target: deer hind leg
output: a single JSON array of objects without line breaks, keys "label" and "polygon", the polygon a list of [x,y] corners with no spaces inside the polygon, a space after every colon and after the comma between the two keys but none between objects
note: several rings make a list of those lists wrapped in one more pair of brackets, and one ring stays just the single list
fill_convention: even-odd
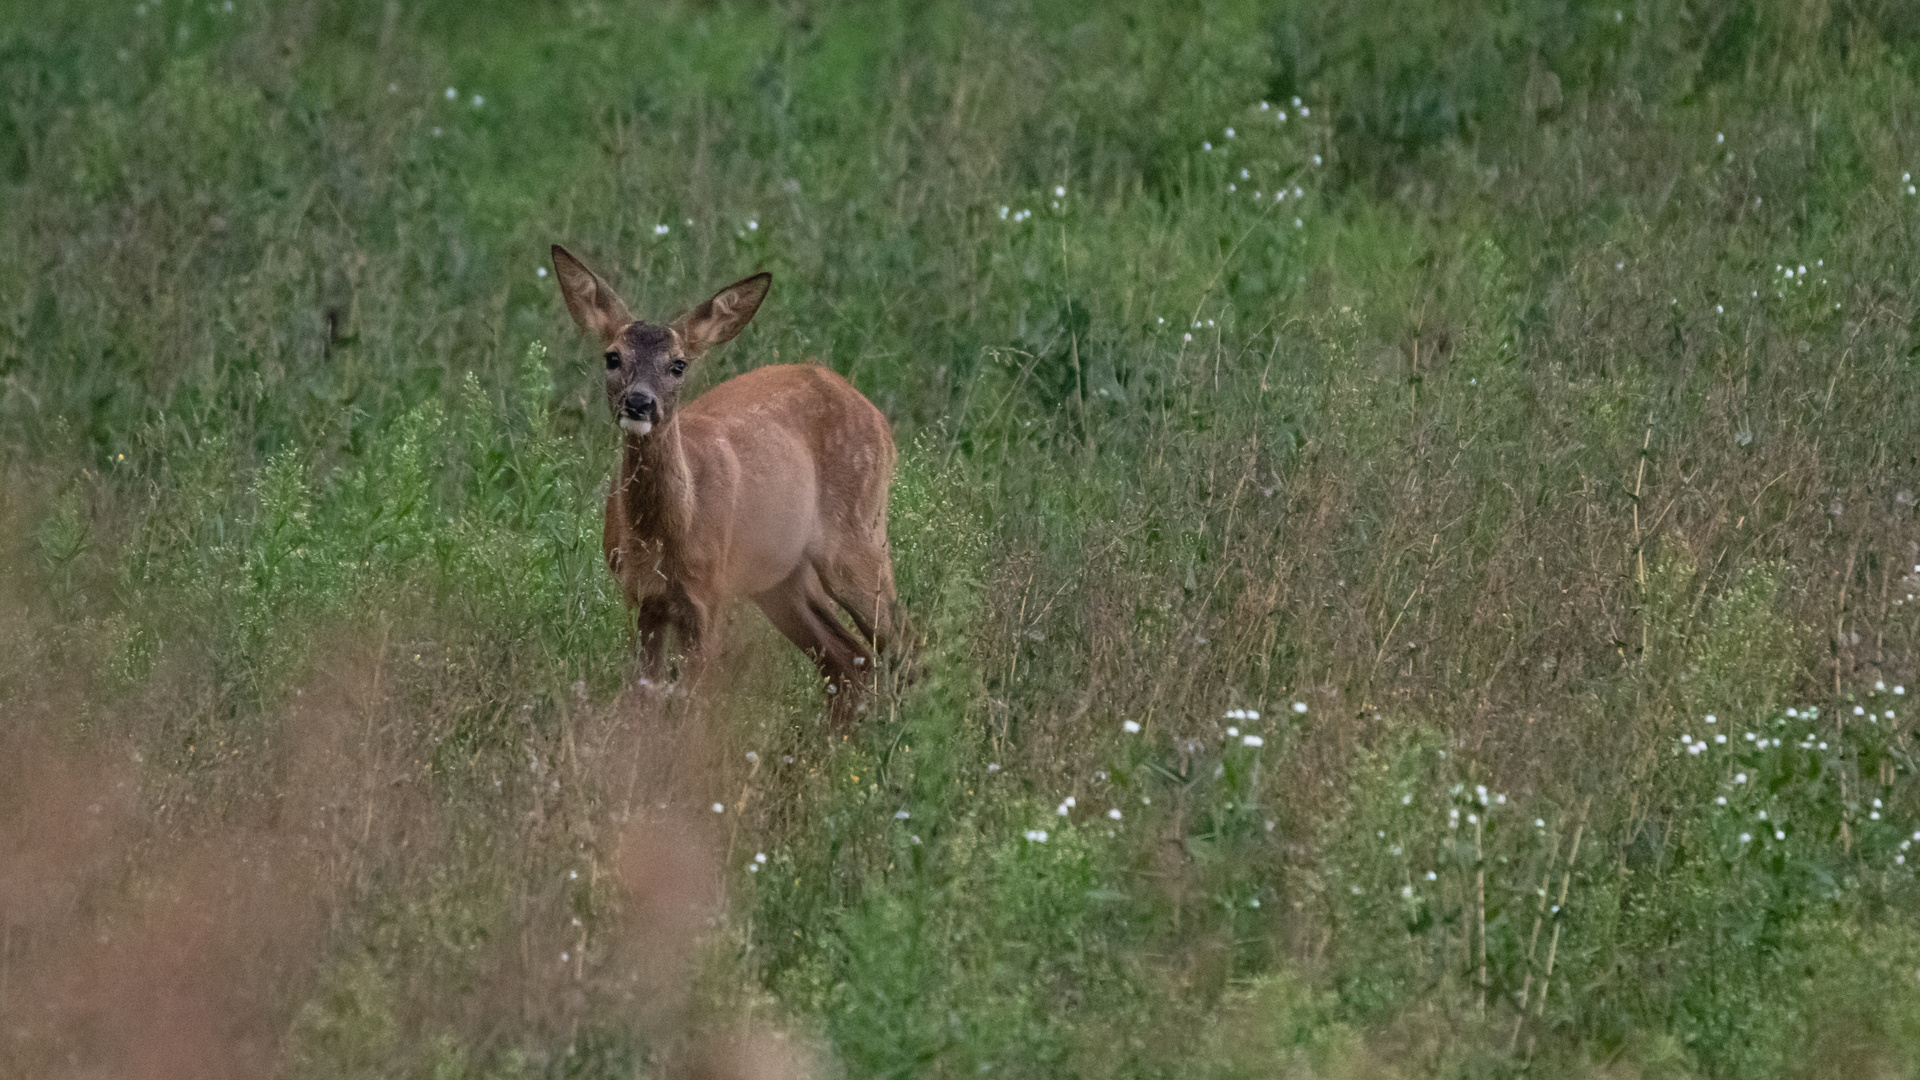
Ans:
[{"label": "deer hind leg", "polygon": [[824,589],[847,613],[877,653],[891,653],[897,643],[900,617],[889,554],[884,543],[876,544],[847,544],[815,564]]},{"label": "deer hind leg", "polygon": [[832,613],[830,600],[811,566],[803,565],[778,586],[752,598],[772,624],[815,662],[828,682],[829,692],[835,696],[834,709],[836,721],[843,723],[851,717],[871,663],[868,647],[843,627]]}]

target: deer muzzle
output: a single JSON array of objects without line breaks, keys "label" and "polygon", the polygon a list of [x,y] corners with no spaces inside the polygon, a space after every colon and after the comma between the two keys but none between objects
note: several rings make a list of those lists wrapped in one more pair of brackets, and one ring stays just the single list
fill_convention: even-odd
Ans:
[{"label": "deer muzzle", "polygon": [[618,423],[623,430],[646,436],[659,421],[659,409],[658,402],[654,395],[644,390],[636,390],[628,393],[622,398],[621,411]]}]

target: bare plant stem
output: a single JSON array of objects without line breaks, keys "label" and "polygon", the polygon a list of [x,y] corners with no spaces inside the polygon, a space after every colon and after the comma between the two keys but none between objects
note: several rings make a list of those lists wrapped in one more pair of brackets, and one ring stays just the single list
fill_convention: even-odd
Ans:
[{"label": "bare plant stem", "polygon": [[1544,869],[1541,884],[1537,890],[1538,902],[1526,956],[1527,969],[1519,1002],[1518,1016],[1509,1043],[1508,1053],[1512,1054],[1517,1047],[1518,1038],[1530,1000],[1531,986],[1534,978],[1533,961],[1545,914],[1552,871],[1558,854],[1558,837],[1556,836],[1550,850],[1548,863]]},{"label": "bare plant stem", "polygon": [[1651,426],[1646,432],[1638,462],[1632,499],[1633,542],[1636,565],[1636,575],[1640,593],[1641,643],[1638,660],[1638,676],[1636,680],[1636,711],[1644,700],[1649,641],[1647,609],[1647,584],[1644,555],[1644,545],[1639,510],[1645,467],[1651,440]]},{"label": "bare plant stem", "polygon": [[[1592,798],[1588,796],[1584,801],[1578,818],[1554,911],[1555,919],[1542,980],[1541,992],[1537,1000],[1535,1014],[1537,1019],[1543,1017],[1550,990],[1551,979],[1557,954],[1557,946],[1561,928],[1559,916],[1564,909],[1570,886],[1571,875],[1575,864]],[[1527,1057],[1530,1062],[1535,1046],[1535,1037],[1530,1034]]]},{"label": "bare plant stem", "polygon": [[1478,935],[1477,978],[1480,994],[1480,1014],[1485,1015],[1489,982],[1487,962],[1485,879],[1485,867],[1483,846],[1484,808],[1483,813],[1475,815],[1476,917]]}]

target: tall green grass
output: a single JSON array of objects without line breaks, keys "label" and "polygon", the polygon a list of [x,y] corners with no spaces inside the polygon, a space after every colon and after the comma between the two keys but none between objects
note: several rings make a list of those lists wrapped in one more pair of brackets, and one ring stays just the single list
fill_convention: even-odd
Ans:
[{"label": "tall green grass", "polygon": [[[166,941],[196,909],[271,912],[219,922],[169,993],[192,1003],[229,984],[259,988],[174,1040],[203,1073],[471,1077],[785,1073],[862,1076],[1913,1075],[1920,1065],[1912,693],[1920,694],[1915,139],[1917,23],[1900,3],[1209,4],[221,4],[0,5],[0,526],[8,606],[0,701],[17,780],[0,788],[0,1063],[24,1076],[150,1061],[114,991],[172,969],[126,942]],[[643,313],[660,318],[759,265],[776,283],[755,325],[694,379],[813,356],[847,375],[892,418],[903,453],[891,511],[896,575],[923,642],[913,673],[894,672],[850,741],[829,739],[810,666],[747,611],[732,620],[721,685],[702,703],[633,691],[630,629],[599,553],[600,503],[618,444],[543,259],[554,240],[590,257]],[[262,894],[194,892],[229,877]]]}]

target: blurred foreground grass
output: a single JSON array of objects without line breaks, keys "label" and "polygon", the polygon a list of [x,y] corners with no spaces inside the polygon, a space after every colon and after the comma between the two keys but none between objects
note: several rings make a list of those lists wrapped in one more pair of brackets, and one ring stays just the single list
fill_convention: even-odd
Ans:
[{"label": "blurred foreground grass", "polygon": [[[0,755],[0,1064],[14,1076],[1911,1076],[1920,1073],[1920,804],[1907,685],[1920,686],[1920,343],[1913,332],[1920,253],[1920,20],[1905,2],[1060,4],[28,3],[0,1]],[[892,529],[902,594],[929,636],[922,680],[884,693],[854,740],[829,743],[810,667],[748,612],[735,620],[724,688],[691,706],[625,691],[630,632],[599,556],[599,501],[617,441],[543,261],[557,239],[602,265],[638,308],[659,317],[760,265],[777,283],[755,326],[696,378],[812,355],[848,375],[893,418],[904,453]]]}]

